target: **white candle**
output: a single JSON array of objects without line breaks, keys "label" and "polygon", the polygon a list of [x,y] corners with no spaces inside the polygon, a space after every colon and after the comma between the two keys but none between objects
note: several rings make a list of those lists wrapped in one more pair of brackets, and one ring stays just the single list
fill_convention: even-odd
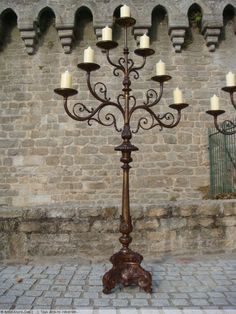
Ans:
[{"label": "white candle", "polygon": [[215,94],[214,96],[212,96],[210,100],[211,104],[211,110],[219,110],[219,96],[218,98]]},{"label": "white candle", "polygon": [[112,29],[107,26],[106,27],[102,29],[102,39],[103,41],[108,40],[112,40]]},{"label": "white candle", "polygon": [[94,50],[90,47],[88,47],[88,48],[84,50],[84,63],[93,63],[94,61]]},{"label": "white candle", "polygon": [[123,5],[120,9],[120,17],[130,17],[130,9],[127,5]]},{"label": "white candle", "polygon": [[149,48],[150,42],[150,40],[149,35],[148,37],[145,33],[144,35],[140,37],[140,47],[141,49],[145,48]]},{"label": "white candle", "polygon": [[161,60],[157,63],[156,64],[156,74],[157,76],[161,75],[165,75],[165,63]]},{"label": "white candle", "polygon": [[71,88],[72,86],[72,76],[68,70],[66,71],[65,72],[61,74],[61,88]]},{"label": "white candle", "polygon": [[235,86],[235,75],[230,71],[226,76],[226,86]]},{"label": "white candle", "polygon": [[175,104],[179,104],[183,103],[182,91],[177,87],[174,91],[173,93],[174,103]]}]

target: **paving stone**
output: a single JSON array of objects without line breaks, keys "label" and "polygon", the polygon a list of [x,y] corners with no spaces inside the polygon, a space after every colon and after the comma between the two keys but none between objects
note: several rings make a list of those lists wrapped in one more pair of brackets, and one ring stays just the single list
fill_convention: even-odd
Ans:
[{"label": "paving stone", "polygon": [[15,297],[21,296],[24,292],[24,290],[21,290],[11,289],[7,291],[6,296],[17,296]]},{"label": "paving stone", "polygon": [[20,266],[17,271],[18,272],[23,273],[21,274],[25,273],[29,273],[33,268],[33,266]]},{"label": "paving stone", "polygon": [[136,292],[134,297],[138,299],[142,299],[142,298],[146,299],[150,299],[151,298],[151,294],[144,292]]},{"label": "paving stone", "polygon": [[236,298],[229,298],[231,297],[227,298],[227,299],[229,302],[231,304],[235,306],[236,306]]},{"label": "paving stone", "polygon": [[72,303],[72,298],[57,298],[55,304],[57,306],[70,306]]},{"label": "paving stone", "polygon": [[12,305],[10,304],[8,304],[0,303],[0,310],[10,310]]},{"label": "paving stone", "polygon": [[218,298],[209,298],[209,303],[213,304],[214,305],[229,305],[229,303],[225,298],[221,298],[217,297]]},{"label": "paving stone", "polygon": [[16,298],[16,296],[14,296],[8,295],[10,296],[5,295],[3,296],[1,296],[0,299],[0,304],[9,304],[7,303],[11,304],[15,302]]},{"label": "paving stone", "polygon": [[124,307],[128,306],[129,301],[126,299],[113,299],[112,301],[112,305],[115,307]]},{"label": "paving stone", "polygon": [[42,273],[49,274],[58,274],[60,272],[61,268],[62,267],[54,268],[49,267]]},{"label": "paving stone", "polygon": [[176,306],[186,306],[190,305],[188,300],[179,298],[177,299],[171,299],[171,302]]},{"label": "paving stone", "polygon": [[181,313],[182,311],[181,310],[174,308],[171,308],[167,309],[163,309],[163,314],[183,314]]},{"label": "paving stone", "polygon": [[14,311],[17,310],[21,310],[26,311],[27,310],[31,310],[33,306],[30,304],[18,304],[18,302],[15,306]]},{"label": "paving stone", "polygon": [[226,297],[235,298],[236,300],[236,292],[225,292],[224,295],[225,293]]},{"label": "paving stone", "polygon": [[73,301],[74,305],[77,306],[89,306],[90,304],[90,299],[80,299],[74,298]]},{"label": "paving stone", "polygon": [[129,299],[134,298],[134,295],[131,293],[119,292],[119,298],[124,299],[122,298],[126,299]]},{"label": "paving stone", "polygon": [[138,307],[148,306],[149,305],[148,300],[144,299],[131,299],[130,302],[131,306]]},{"label": "paving stone", "polygon": [[[206,312],[200,309],[183,309],[182,313],[185,314],[205,314]],[[215,314],[217,314],[216,312]]]},{"label": "paving stone", "polygon": [[62,293],[63,292],[57,291],[50,291],[52,290],[44,292],[43,293],[43,297],[49,298],[53,298],[60,297]]},{"label": "paving stone", "polygon": [[152,306],[162,307],[166,307],[170,306],[170,302],[169,299],[164,299],[158,298],[160,299],[154,299],[150,300],[151,307]]},{"label": "paving stone", "polygon": [[30,291],[26,291],[24,294],[24,296],[33,297],[38,297],[42,295],[43,293],[43,291],[39,290],[28,290]]},{"label": "paving stone", "polygon": [[206,298],[206,294],[202,292],[193,292],[189,293],[190,298],[201,298],[199,299],[204,298],[202,299]]},{"label": "paving stone", "polygon": [[86,289],[87,287],[86,291],[89,292],[98,292],[98,293],[102,291],[103,289],[103,287],[101,286],[87,286]]},{"label": "paving stone", "polygon": [[83,286],[78,285],[80,286],[73,285],[75,286],[71,285],[69,286],[68,287],[68,291],[74,291],[77,292],[75,291],[81,292],[79,291],[84,291]]},{"label": "paving stone", "polygon": [[170,294],[164,293],[152,293],[151,296],[152,300],[154,298],[162,299],[166,299],[170,298]]},{"label": "paving stone", "polygon": [[138,314],[138,310],[137,309],[127,308],[122,308],[119,310],[120,314],[129,314],[127,313],[132,314]]},{"label": "paving stone", "polygon": [[45,291],[49,290],[50,286],[51,285],[43,285],[35,284],[37,285],[33,285],[35,286],[31,289],[36,290]]},{"label": "paving stone", "polygon": [[97,314],[117,314],[117,313],[116,309],[112,309],[110,308],[108,309],[98,309]]},{"label": "paving stone", "polygon": [[93,300],[94,304],[95,307],[106,306],[110,306],[111,304],[110,300],[108,299],[95,299]]},{"label": "paving stone", "polygon": [[40,305],[51,306],[53,299],[51,298],[41,297],[39,297],[35,299],[35,305]]},{"label": "paving stone", "polygon": [[207,293],[210,297],[215,298],[224,298],[224,294],[219,292],[209,292]]},{"label": "paving stone", "polygon": [[96,292],[84,292],[83,294],[83,298],[86,298],[84,299],[89,298],[94,299],[98,299],[98,293]]},{"label": "paving stone", "polygon": [[48,276],[50,275],[46,274],[41,274],[43,273],[35,274],[37,273],[33,274],[32,278],[37,279],[48,279]]},{"label": "paving stone", "polygon": [[177,299],[181,298],[179,299],[187,299],[188,297],[189,296],[185,293],[170,293],[171,298]]},{"label": "paving stone", "polygon": [[38,280],[37,284],[40,285],[51,285],[52,284],[52,280],[48,279],[42,279]]},{"label": "paving stone", "polygon": [[69,283],[71,279],[67,279],[63,278],[65,279],[56,279],[54,282],[55,285],[66,285],[66,287]]},{"label": "paving stone", "polygon": [[52,285],[50,288],[51,291],[56,291],[65,292],[67,288],[66,286],[60,285]]},{"label": "paving stone", "polygon": [[[140,314],[162,314],[162,310],[148,308],[144,309],[146,308],[141,308],[140,310]],[[127,310],[127,314],[129,313]]]},{"label": "paving stone", "polygon": [[17,283],[19,284],[15,284],[13,288],[16,290],[20,290],[23,291],[21,290],[25,291],[29,290],[32,286],[32,284],[31,284]]},{"label": "paving stone", "polygon": [[200,307],[201,306],[208,306],[209,304],[207,300],[205,299],[201,299],[197,298],[199,299],[191,299],[191,303],[196,306]]},{"label": "paving stone", "polygon": [[42,310],[48,310],[46,311],[51,310],[51,305],[35,305],[31,308],[34,310],[40,310],[40,314]]}]

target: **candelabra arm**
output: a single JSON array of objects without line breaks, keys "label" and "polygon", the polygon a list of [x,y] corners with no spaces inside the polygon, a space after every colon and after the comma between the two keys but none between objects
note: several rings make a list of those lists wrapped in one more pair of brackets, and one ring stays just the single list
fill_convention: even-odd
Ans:
[{"label": "candelabra arm", "polygon": [[[73,105],[71,110],[69,109],[68,104],[67,98],[64,98],[64,108],[69,117],[77,121],[87,121],[87,122],[90,126],[93,120],[100,124],[104,126],[109,126],[114,125],[115,128],[117,132],[121,132],[122,130],[123,129],[117,127],[117,120],[114,114],[109,112],[104,115],[101,116],[101,112],[105,107],[110,106],[117,108],[121,113],[124,118],[124,111],[122,107],[118,104],[109,101],[101,103],[97,108],[89,108],[84,105],[85,104],[80,103],[76,103]],[[86,113],[86,115],[82,116],[77,113]]]},{"label": "candelabra arm", "polygon": [[[147,111],[149,114],[149,118],[147,117],[142,117],[138,120],[137,127],[136,129],[131,132],[134,133],[138,133],[139,129],[149,130],[155,127],[155,126],[159,126],[160,130],[164,128],[172,128],[176,127],[179,123],[181,118],[181,110],[189,105],[185,104],[179,104],[177,105],[170,105],[170,108],[177,110],[177,117],[175,117],[173,113],[169,112],[168,112],[164,114],[155,114],[153,110],[149,106],[145,105],[140,105],[134,108],[132,112],[133,113],[137,110],[139,109]],[[167,123],[162,122],[167,120]]]},{"label": "candelabra arm", "polygon": [[226,120],[221,123],[221,128],[219,125],[217,120],[217,116],[214,116],[214,124],[216,129],[221,133],[225,135],[231,135],[235,134],[236,130],[236,125],[233,121],[227,120]]},{"label": "candelabra arm", "polygon": [[230,92],[230,98],[231,102],[235,109],[236,109],[236,103],[234,99],[234,93],[232,92]]},{"label": "candelabra arm", "polygon": [[[101,102],[109,102],[110,100],[110,98],[107,98],[107,88],[105,84],[101,82],[97,82],[92,88],[91,81],[90,71],[88,72],[87,73],[87,85],[90,92],[94,97],[96,99]],[[101,97],[97,94],[96,89],[99,85],[101,86],[99,92],[104,95],[104,98]]]},{"label": "candelabra arm", "polygon": [[[69,117],[73,119],[73,120],[80,121],[85,121],[87,120],[94,114],[92,109],[88,109],[86,106],[81,103],[77,103],[73,105],[72,113],[70,110],[68,106],[68,98],[64,98],[64,108]],[[81,117],[83,116],[77,116],[79,115],[75,113],[75,107],[78,107],[76,106],[80,106],[80,112],[86,111],[90,114],[87,116]]]},{"label": "candelabra arm", "polygon": [[129,69],[129,72],[127,73],[131,74],[132,72],[136,73],[134,75],[134,79],[138,79],[139,78],[139,74],[138,71],[142,69],[145,66],[146,62],[146,56],[143,56],[143,61],[141,65],[139,66],[134,66],[134,64],[133,60],[131,59],[128,60],[133,62],[130,63],[132,63]]},{"label": "candelabra arm", "polygon": [[124,74],[125,72],[125,68],[121,63],[117,64],[115,63],[111,60],[109,52],[111,50],[106,50],[106,54],[107,60],[109,63],[110,64],[114,67],[113,73],[115,76],[119,76],[119,73],[117,71],[119,70],[123,72]]},{"label": "candelabra arm", "polygon": [[214,124],[216,129],[221,133],[225,135],[232,135],[236,133],[236,123],[230,120],[226,120],[220,123],[220,125],[219,126],[218,120],[218,116],[219,116],[225,113],[225,111],[223,110],[209,110],[205,112],[213,117],[214,119]]},{"label": "candelabra arm", "polygon": [[[153,89],[151,89],[147,90],[146,95],[146,102],[145,100],[144,105],[150,108],[157,104],[158,104],[161,99],[163,95],[163,83],[160,83],[160,89],[159,94]],[[155,100],[154,101],[150,103],[150,100],[155,97]]]}]

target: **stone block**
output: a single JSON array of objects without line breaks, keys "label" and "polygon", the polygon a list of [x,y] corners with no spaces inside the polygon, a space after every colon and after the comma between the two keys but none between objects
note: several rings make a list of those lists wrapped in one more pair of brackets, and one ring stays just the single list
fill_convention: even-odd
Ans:
[{"label": "stone block", "polygon": [[84,220],[82,220],[78,222],[74,221],[75,222],[65,222],[60,224],[60,227],[59,227],[62,232],[66,232],[75,233],[80,232],[78,233],[84,232],[88,232],[90,227],[88,220],[82,219]]},{"label": "stone block", "polygon": [[162,217],[166,217],[170,215],[170,210],[167,208],[163,207],[159,207],[155,208],[156,207],[148,209],[146,213],[145,214],[149,217],[155,217],[159,218]]},{"label": "stone block", "polygon": [[164,229],[171,230],[180,229],[186,226],[187,225],[187,221],[186,218],[178,218],[172,217],[174,218],[161,218],[160,221],[161,227]]},{"label": "stone block", "polygon": [[227,226],[229,227],[236,226],[236,217],[223,217],[221,218],[217,218],[216,221],[216,225],[221,226]]},{"label": "stone block", "polygon": [[141,220],[137,220],[134,225],[135,230],[142,231],[156,230],[159,226],[160,224],[158,220],[157,219],[153,219],[145,220],[147,219],[143,219]]}]

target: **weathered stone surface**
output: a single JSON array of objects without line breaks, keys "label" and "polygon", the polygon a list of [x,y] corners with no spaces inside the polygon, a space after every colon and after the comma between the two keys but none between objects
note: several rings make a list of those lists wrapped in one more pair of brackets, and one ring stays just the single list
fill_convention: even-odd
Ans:
[{"label": "weathered stone surface", "polygon": [[[1,258],[34,255],[86,254],[85,255],[106,253],[111,254],[120,247],[119,239],[119,215],[116,208],[110,207],[105,209],[91,208],[80,209],[74,204],[63,206],[50,206],[30,208],[22,208],[19,215],[11,219],[9,215],[15,212],[14,208],[4,209],[4,217],[0,217],[0,254]],[[143,208],[141,206],[137,209],[138,215],[132,219],[134,228],[132,235],[133,239],[132,248],[153,257],[157,254],[167,253],[178,254],[194,253],[234,251],[236,238],[235,236],[236,220],[235,215],[224,215],[224,206],[229,209],[229,201],[216,201],[186,202],[176,201],[168,202],[151,207]],[[216,208],[221,210],[221,216],[216,215]],[[231,205],[236,207],[236,201],[230,200]],[[131,209],[131,215],[135,216],[135,209]],[[194,214],[195,210],[203,214]]]}]

